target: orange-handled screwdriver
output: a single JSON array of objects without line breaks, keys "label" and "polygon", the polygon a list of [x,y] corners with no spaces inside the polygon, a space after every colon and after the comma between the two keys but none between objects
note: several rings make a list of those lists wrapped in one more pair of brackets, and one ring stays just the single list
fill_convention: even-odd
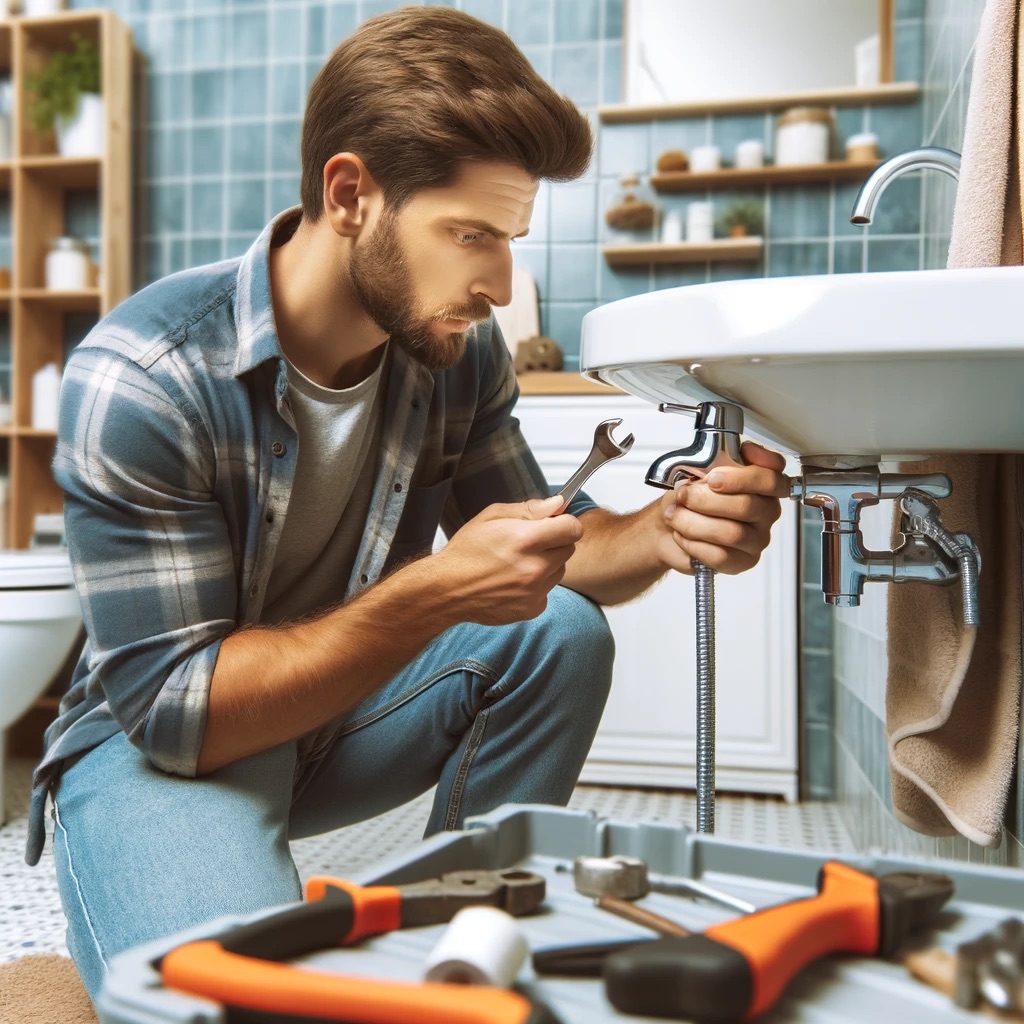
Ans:
[{"label": "orange-handled screwdriver", "polygon": [[678,1018],[709,1024],[753,1020],[772,1006],[794,976],[811,962],[833,953],[890,956],[914,930],[930,922],[953,893],[952,880],[943,874],[906,872],[888,874],[878,878],[838,862],[826,862],[818,875],[818,895],[772,907],[712,927],[700,934],[682,938],[664,938],[614,953],[603,962],[607,997],[618,1010],[629,1013]]}]

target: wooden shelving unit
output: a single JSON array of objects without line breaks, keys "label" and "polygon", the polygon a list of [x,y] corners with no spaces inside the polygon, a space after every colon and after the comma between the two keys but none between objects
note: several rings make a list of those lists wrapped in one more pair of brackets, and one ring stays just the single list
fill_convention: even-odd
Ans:
[{"label": "wooden shelving unit", "polygon": [[605,246],[602,251],[609,266],[631,266],[657,264],[676,264],[732,261],[758,261],[763,253],[763,239],[757,235],[739,238],[724,238],[705,243],[687,243],[669,244],[653,242]]},{"label": "wooden shelving unit", "polygon": [[[14,87],[14,159],[0,163],[0,189],[9,193],[12,212],[12,286],[10,292],[0,292],[0,316],[8,318],[11,341],[12,424],[0,429],[0,468],[6,466],[10,481],[7,537],[0,537],[0,547],[28,547],[36,514],[61,512],[63,498],[50,473],[56,433],[32,428],[31,385],[33,374],[49,361],[63,366],[67,317],[94,314],[97,319],[131,293],[131,105],[134,50],[130,29],[115,15],[106,9],[87,9],[41,18],[20,18],[0,23],[0,74],[11,77]],[[54,137],[35,134],[26,116],[26,75],[39,70],[54,52],[72,49],[75,32],[98,45],[102,60],[101,91],[104,98],[104,153],[97,159],[64,158],[58,154]],[[69,192],[96,192],[100,217],[99,287],[71,292],[55,292],[44,288],[44,260],[51,237],[65,234],[65,206]]]},{"label": "wooden shelving unit", "polygon": [[772,185],[816,183],[836,181],[862,181],[879,165],[880,161],[855,161],[841,160],[815,164],[780,166],[771,165],[754,169],[725,168],[717,171],[696,173],[687,171],[655,173],[650,176],[651,187],[658,193],[674,193],[710,189],[734,189]]},{"label": "wooden shelving unit", "polygon": [[792,107],[803,106],[845,107],[849,106],[902,104],[915,102],[920,98],[921,88],[917,82],[891,82],[869,87],[855,87],[813,90],[731,99],[637,105],[617,104],[600,107],[598,112],[601,124],[641,123],[646,121],[686,119],[699,117],[781,112]]}]

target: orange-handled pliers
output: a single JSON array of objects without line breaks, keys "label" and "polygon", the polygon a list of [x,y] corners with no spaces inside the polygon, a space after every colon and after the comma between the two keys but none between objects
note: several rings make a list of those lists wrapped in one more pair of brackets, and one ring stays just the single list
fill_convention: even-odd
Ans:
[{"label": "orange-handled pliers", "polygon": [[912,931],[929,923],[954,892],[951,878],[941,873],[897,872],[877,877],[832,860],[819,871],[818,895],[782,904],[719,924],[693,936],[652,940],[612,954],[602,961],[606,992],[613,1006],[624,1012],[674,1018],[708,1024],[753,1020],[772,1006],[795,975],[812,961],[835,952],[887,957],[897,950]]},{"label": "orange-handled pliers", "polygon": [[224,934],[178,946],[162,958],[159,968],[164,985],[211,999],[228,1007],[259,1012],[261,1020],[304,1018],[360,1024],[406,1024],[413,1020],[427,1024],[559,1024],[549,1008],[512,990],[433,983],[417,984],[347,976],[291,966],[283,961],[314,951],[340,945],[399,928],[449,921],[462,906],[495,905],[517,916],[538,908],[545,895],[545,879],[529,872],[458,871],[444,875],[441,879],[401,886],[363,887],[341,880],[315,876],[306,884],[306,902],[228,930]]}]

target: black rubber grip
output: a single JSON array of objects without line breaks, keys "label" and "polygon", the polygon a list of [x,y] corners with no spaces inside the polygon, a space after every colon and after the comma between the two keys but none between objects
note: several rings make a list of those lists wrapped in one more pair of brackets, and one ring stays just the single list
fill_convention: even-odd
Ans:
[{"label": "black rubber grip", "polygon": [[265,960],[281,962],[310,952],[335,946],[351,931],[354,923],[354,903],[348,893],[336,886],[328,886],[322,898],[288,907],[280,912],[236,927],[215,938],[227,952]]},{"label": "black rubber grip", "polygon": [[753,997],[753,978],[746,958],[736,950],[701,935],[661,939],[608,956],[603,963],[607,998],[616,1009],[626,1013],[687,1019],[705,1024],[723,1024],[744,1019],[751,1005]]},{"label": "black rubber grip", "polygon": [[535,972],[539,975],[554,975],[572,977],[594,977],[599,978],[603,976],[603,962],[611,954],[639,946],[649,945],[655,939],[628,939],[581,945],[558,946],[536,950],[532,955],[532,964]]}]

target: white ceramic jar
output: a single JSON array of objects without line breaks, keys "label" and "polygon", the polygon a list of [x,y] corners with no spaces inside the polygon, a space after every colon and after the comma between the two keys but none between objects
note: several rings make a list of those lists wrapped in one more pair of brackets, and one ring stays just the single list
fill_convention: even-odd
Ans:
[{"label": "white ceramic jar", "polygon": [[780,166],[816,164],[828,162],[833,124],[833,116],[829,110],[812,107],[798,107],[787,111],[780,116],[777,123],[775,154],[775,163]]},{"label": "white ceramic jar", "polygon": [[764,163],[764,143],[758,139],[743,140],[737,145],[735,159],[735,168],[746,169],[752,169],[761,168]]},{"label": "white ceramic jar", "polygon": [[63,236],[52,239],[45,261],[45,285],[47,289],[65,291],[86,289],[89,285],[89,274],[90,262],[88,248],[85,243],[75,237]]},{"label": "white ceramic jar", "polygon": [[695,147],[690,154],[690,170],[697,173],[717,171],[721,166],[721,152],[718,146],[709,144]]}]

